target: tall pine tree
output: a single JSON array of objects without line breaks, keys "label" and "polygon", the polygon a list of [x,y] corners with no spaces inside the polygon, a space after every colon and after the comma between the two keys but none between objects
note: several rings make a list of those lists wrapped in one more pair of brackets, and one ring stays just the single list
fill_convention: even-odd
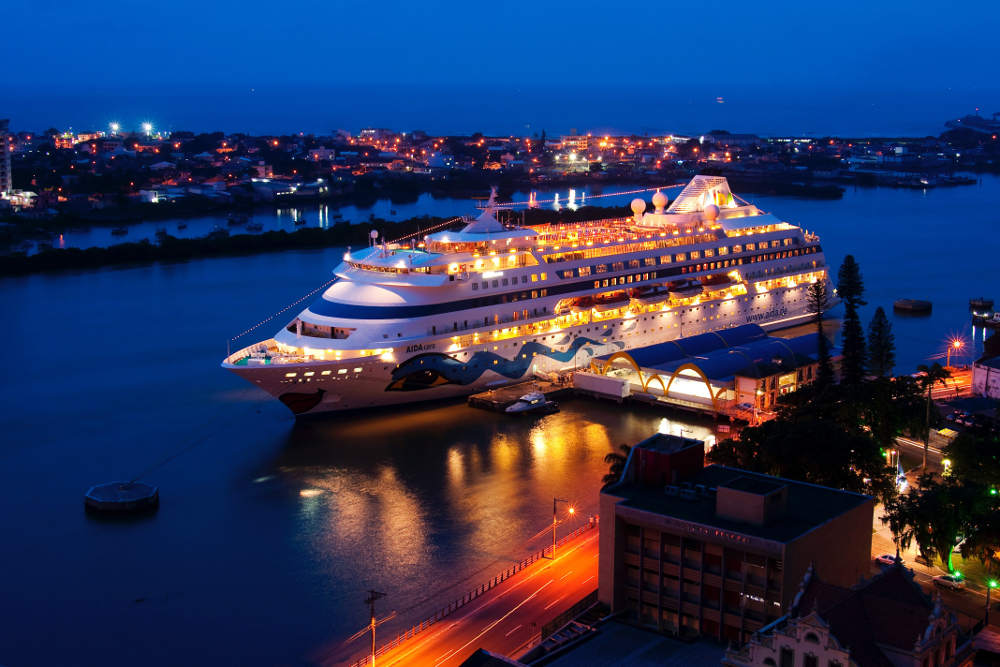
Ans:
[{"label": "tall pine tree", "polygon": [[842,342],[841,384],[858,387],[864,380],[866,373],[866,343],[863,329],[858,314],[858,308],[868,304],[863,300],[864,286],[859,266],[852,255],[847,255],[840,267],[837,286],[838,296],[844,301],[845,311],[842,338]]},{"label": "tall pine tree", "polygon": [[826,281],[820,280],[810,285],[807,292],[807,302],[808,312],[814,314],[818,332],[817,357],[818,365],[816,383],[817,387],[822,388],[833,383],[835,379],[829,352],[829,343],[825,335],[823,324],[823,315],[829,306],[829,301]]},{"label": "tall pine tree", "polygon": [[869,372],[877,377],[889,377],[895,364],[895,351],[894,336],[891,330],[891,326],[881,305],[876,311],[869,325],[867,347]]}]

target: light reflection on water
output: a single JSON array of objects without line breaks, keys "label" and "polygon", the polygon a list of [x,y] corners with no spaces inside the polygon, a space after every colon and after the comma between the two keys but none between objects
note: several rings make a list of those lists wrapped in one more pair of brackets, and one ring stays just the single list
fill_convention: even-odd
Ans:
[{"label": "light reflection on water", "polygon": [[[524,541],[550,524],[552,497],[571,499],[578,509],[577,523],[593,512],[606,454],[658,431],[710,439],[712,422],[693,422],[680,413],[580,400],[563,401],[561,414],[523,420],[470,409],[463,403],[440,403],[295,423],[284,408],[251,392],[236,406],[243,416],[211,438],[143,479],[161,487],[162,506],[157,515],[141,521],[96,521],[81,512],[80,497],[92,484],[130,478],[191,437],[193,430],[247,390],[243,382],[219,368],[227,340],[324,283],[343,250],[326,249],[2,279],[8,339],[25,352],[6,356],[7,382],[0,383],[0,458],[0,507],[0,534],[14,536],[0,551],[0,643],[4,664],[130,664],[139,653],[150,666],[210,662],[254,665],[299,664],[361,628],[367,620],[363,591],[371,587],[389,593],[384,610],[418,607],[382,628],[393,635],[549,541],[547,534],[531,545]],[[868,292],[863,321],[881,304],[893,323],[902,373],[929,359],[949,331],[970,332],[967,298],[1000,295],[1000,279],[989,259],[1000,252],[992,228],[1000,178],[985,176],[983,186],[932,191],[849,191],[842,202],[755,198],[784,219],[818,230],[833,267],[850,251],[860,261]],[[949,248],[962,271],[942,270],[941,222],[961,210],[963,229]],[[895,298],[930,298],[935,310],[926,318],[904,318],[891,313]],[[108,618],[116,619],[115,642],[107,641]],[[47,641],[55,631],[64,641]]]}]

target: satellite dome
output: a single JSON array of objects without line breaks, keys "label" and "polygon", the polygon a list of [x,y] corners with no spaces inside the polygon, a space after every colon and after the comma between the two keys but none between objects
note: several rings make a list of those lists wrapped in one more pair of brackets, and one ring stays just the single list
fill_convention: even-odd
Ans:
[{"label": "satellite dome", "polygon": [[645,201],[641,198],[637,198],[631,201],[631,209],[636,215],[640,215],[645,211],[646,205]]},{"label": "satellite dome", "polygon": [[716,220],[720,214],[720,207],[714,204],[710,204],[704,208],[704,217],[709,220]]},{"label": "satellite dome", "polygon": [[662,213],[668,202],[668,198],[663,192],[657,191],[653,196],[652,201],[658,213]]}]

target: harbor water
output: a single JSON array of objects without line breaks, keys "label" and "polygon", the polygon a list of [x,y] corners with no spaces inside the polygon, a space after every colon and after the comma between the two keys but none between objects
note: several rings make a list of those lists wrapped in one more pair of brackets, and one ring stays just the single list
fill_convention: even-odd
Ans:
[{"label": "harbor water", "polygon": [[[664,411],[577,399],[562,402],[560,414],[520,420],[468,408],[463,402],[432,403],[295,423],[285,408],[219,367],[228,341],[326,282],[343,249],[326,249],[7,278],[0,282],[5,307],[6,377],[1,385],[0,528],[5,543],[0,552],[0,665],[190,664],[329,665],[365,648],[341,643],[367,624],[366,588],[389,593],[379,611],[399,613],[381,628],[387,637],[439,609],[547,542],[548,535],[531,540],[550,524],[552,497],[572,499],[581,522],[594,512],[606,453],[660,431],[715,438],[714,423]],[[964,336],[970,354],[957,360],[968,364],[984,334],[969,324],[969,297],[1000,297],[994,212],[1000,179],[986,175],[980,185],[934,190],[849,190],[841,201],[798,200],[743,193],[762,208],[819,234],[834,271],[846,253],[858,258],[868,291],[865,324],[879,304],[888,312],[898,348],[898,373],[939,357],[949,336]],[[92,485],[137,477],[160,488],[160,510],[151,516],[125,519],[96,517],[84,512],[83,495]],[[902,297],[933,301],[933,313],[924,317],[894,315],[891,302]],[[267,337],[295,314],[283,314],[237,342]]]}]

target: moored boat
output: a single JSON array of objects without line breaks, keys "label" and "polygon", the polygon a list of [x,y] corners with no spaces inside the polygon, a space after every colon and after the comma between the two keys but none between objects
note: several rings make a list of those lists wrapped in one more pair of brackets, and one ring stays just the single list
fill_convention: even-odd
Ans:
[{"label": "moored boat", "polygon": [[558,404],[552,401],[548,401],[543,393],[535,391],[520,397],[519,401],[506,408],[505,412],[509,414],[517,414],[533,412],[551,412],[558,411]]}]

